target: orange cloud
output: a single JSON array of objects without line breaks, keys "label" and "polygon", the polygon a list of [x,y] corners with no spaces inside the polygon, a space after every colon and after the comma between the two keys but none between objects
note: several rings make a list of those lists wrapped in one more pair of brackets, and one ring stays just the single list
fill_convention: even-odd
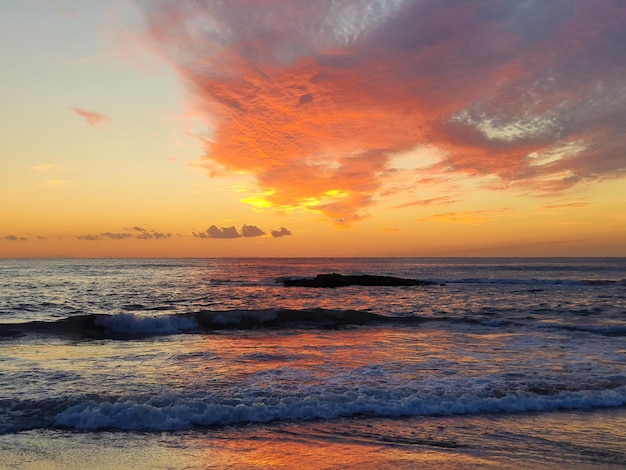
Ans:
[{"label": "orange cloud", "polygon": [[34,171],[41,172],[45,172],[55,168],[55,165],[49,164],[41,164],[37,165],[33,165],[29,168]]},{"label": "orange cloud", "polygon": [[571,202],[559,203],[547,204],[540,207],[540,209],[545,210],[565,209],[574,208],[586,208],[591,206],[590,202],[581,200],[582,201],[575,201]]},{"label": "orange cloud", "polygon": [[213,2],[144,2],[147,29],[159,52],[176,68],[211,127],[211,136],[205,140],[205,166],[252,174],[265,192],[261,197],[243,199],[259,208],[316,211],[346,223],[367,216],[367,209],[377,198],[393,156],[425,144],[440,149],[443,159],[431,169],[438,173],[491,176],[491,188],[521,187],[535,191],[559,191],[586,180],[625,176],[626,112],[625,78],[626,6],[621,0],[537,0],[531,3],[460,0],[312,2],[306,0],[249,2],[233,0],[224,4]]},{"label": "orange cloud", "polygon": [[77,107],[74,107],[70,109],[75,113],[81,117],[90,125],[94,127],[99,127],[103,125],[107,124],[111,122],[111,118],[106,115],[92,111]]},{"label": "orange cloud", "polygon": [[65,180],[59,179],[56,179],[52,180],[48,180],[44,183],[37,185],[37,187],[56,187],[65,185],[68,182]]},{"label": "orange cloud", "polygon": [[409,202],[394,206],[393,208],[404,208],[416,206],[444,205],[451,204],[459,201],[446,196],[441,196],[443,197],[439,197],[414,201]]},{"label": "orange cloud", "polygon": [[418,219],[418,221],[422,221],[442,223],[459,223],[473,225],[481,225],[489,222],[502,213],[508,212],[510,209],[505,208],[498,210],[480,210],[474,211],[452,212],[432,214],[424,218]]}]

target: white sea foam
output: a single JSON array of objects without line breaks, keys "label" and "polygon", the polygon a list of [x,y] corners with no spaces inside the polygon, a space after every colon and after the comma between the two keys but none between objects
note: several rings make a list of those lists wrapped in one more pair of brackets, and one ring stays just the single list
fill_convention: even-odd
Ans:
[{"label": "white sea foam", "polygon": [[563,391],[546,395],[527,392],[510,393],[504,396],[485,395],[481,396],[460,391],[456,393],[439,392],[421,393],[386,393],[372,394],[361,391],[348,391],[318,395],[314,394],[281,398],[269,397],[244,400],[235,399],[215,401],[197,398],[158,398],[144,401],[129,399],[112,403],[88,401],[74,406],[56,416],[54,425],[80,430],[114,429],[164,431],[190,428],[196,426],[206,426],[230,424],[265,423],[270,421],[328,419],[361,415],[385,417],[412,416],[444,416],[483,413],[507,413],[626,406],[626,387],[622,386],[608,390]]}]

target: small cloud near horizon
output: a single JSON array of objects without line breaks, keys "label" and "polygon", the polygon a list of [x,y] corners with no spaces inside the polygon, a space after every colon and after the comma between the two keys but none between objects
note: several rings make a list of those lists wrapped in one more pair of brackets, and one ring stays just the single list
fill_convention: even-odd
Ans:
[{"label": "small cloud near horizon", "polygon": [[139,226],[135,226],[132,230],[139,232],[139,235],[135,235],[134,238],[143,240],[158,239],[164,239],[169,238],[173,235],[171,233],[167,233],[159,232],[152,230],[148,230]]},{"label": "small cloud near horizon", "polygon": [[78,235],[76,238],[80,240],[91,241],[97,241],[105,239],[117,240],[132,239],[144,240],[159,239],[166,239],[172,237],[171,233],[158,232],[153,230],[147,230],[140,227],[136,226],[131,229],[139,234],[130,233],[127,228],[125,232],[105,232],[98,234],[92,234]]},{"label": "small cloud near horizon", "polygon": [[27,239],[26,237],[22,237],[14,235],[8,235],[3,237],[3,240],[12,241],[26,241]]},{"label": "small cloud near horizon", "polygon": [[77,238],[78,240],[95,241],[100,240],[103,238],[102,237],[98,235],[87,234],[85,235],[77,235],[76,239]]},{"label": "small cloud near horizon", "polygon": [[[230,239],[241,238],[252,238],[265,236],[266,232],[257,226],[253,225],[244,224],[241,229],[240,233],[235,226],[225,227],[218,228],[216,225],[211,225],[206,231],[200,232],[192,232],[193,236],[197,238]],[[275,238],[292,235],[291,231],[282,226],[279,230],[271,230],[271,236]]]},{"label": "small cloud near horizon", "polygon": [[211,225],[206,231],[197,233],[192,231],[194,237],[205,238],[231,239],[241,237],[237,230],[234,226],[228,227],[223,227],[219,228],[215,225]]},{"label": "small cloud near horizon", "polygon": [[280,227],[280,229],[278,230],[271,230],[271,233],[272,237],[277,238],[285,236],[289,236],[293,233],[284,227]]},{"label": "small cloud near horizon", "polygon": [[265,232],[257,227],[252,225],[246,225],[244,224],[242,228],[242,236],[245,237],[257,237],[265,235]]}]

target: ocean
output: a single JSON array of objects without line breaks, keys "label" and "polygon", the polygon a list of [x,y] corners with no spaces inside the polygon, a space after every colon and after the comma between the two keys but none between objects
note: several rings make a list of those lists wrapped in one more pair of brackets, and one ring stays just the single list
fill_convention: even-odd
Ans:
[{"label": "ocean", "polygon": [[[355,259],[0,259],[0,468],[233,468],[405,469],[420,468],[626,468],[626,258],[367,258]],[[402,286],[287,287],[284,279],[311,278],[320,273],[383,275],[431,281],[432,285]]]}]

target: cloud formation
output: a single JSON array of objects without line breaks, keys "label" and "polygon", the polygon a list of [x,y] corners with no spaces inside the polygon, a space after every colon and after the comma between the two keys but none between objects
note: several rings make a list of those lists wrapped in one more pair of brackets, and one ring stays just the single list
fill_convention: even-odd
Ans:
[{"label": "cloud formation", "polygon": [[110,123],[112,121],[110,117],[104,114],[78,107],[72,107],[71,110],[86,121],[90,125],[94,127],[100,127]]},{"label": "cloud formation", "polygon": [[134,239],[144,240],[157,239],[166,239],[171,237],[172,233],[167,233],[157,232],[153,230],[148,230],[135,226],[132,230],[139,233],[135,234],[128,231],[122,232],[106,232],[98,234],[92,234],[78,235],[76,239],[88,241],[97,241],[105,239],[115,240]]},{"label": "cloud formation", "polygon": [[308,209],[348,222],[365,216],[393,164],[394,156],[425,145],[440,149],[442,159],[430,168],[434,173],[489,177],[493,189],[519,185],[536,192],[560,191],[582,182],[626,175],[626,135],[626,3],[620,0],[533,0],[514,2],[479,0],[348,0],[337,2],[232,0],[228,2],[140,0],[148,33],[158,51],[178,70],[198,109],[206,115],[211,134],[205,141],[207,166],[252,174],[265,192],[263,199],[248,202],[281,210]]},{"label": "cloud formation", "polygon": [[119,233],[105,232],[98,235],[89,234],[83,235],[78,235],[76,239],[90,241],[95,241],[104,239],[121,240],[131,238],[134,236],[132,234],[127,232]]},{"label": "cloud formation", "polygon": [[134,238],[146,240],[153,239],[164,239],[169,238],[173,235],[171,233],[167,233],[159,232],[152,230],[148,230],[141,227],[136,226],[132,229],[140,234],[134,236],[136,237]]},{"label": "cloud formation", "polygon": [[[192,231],[193,236],[197,238],[231,239],[244,237],[245,238],[251,238],[265,236],[266,232],[258,227],[257,226],[244,224],[241,229],[241,234],[234,226],[218,228],[216,225],[211,225],[206,231],[197,233]],[[271,235],[275,238],[292,234],[288,229],[281,226],[280,230],[271,230]]]}]

